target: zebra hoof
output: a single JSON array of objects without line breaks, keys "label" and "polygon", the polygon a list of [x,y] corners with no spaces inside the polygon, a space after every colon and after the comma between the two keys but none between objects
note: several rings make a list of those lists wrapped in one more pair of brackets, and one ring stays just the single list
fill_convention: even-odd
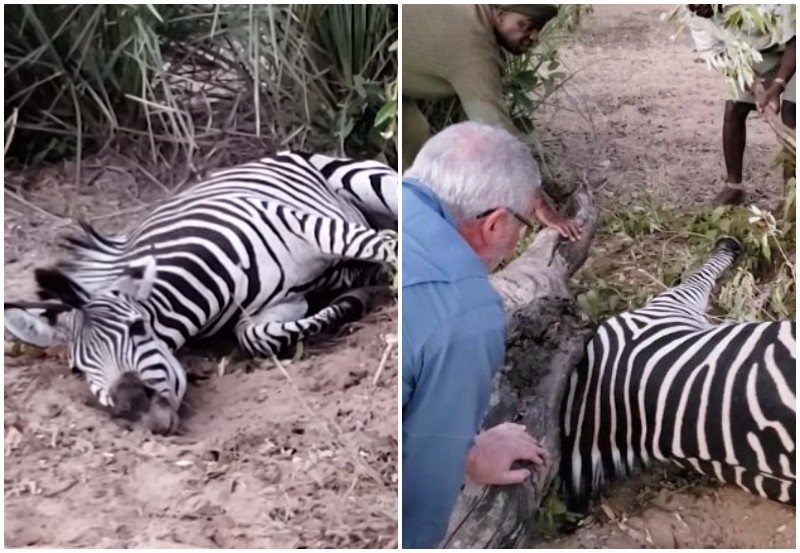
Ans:
[{"label": "zebra hoof", "polygon": [[335,299],[333,303],[342,303],[348,305],[350,309],[348,311],[349,315],[346,322],[351,322],[364,316],[371,310],[373,301],[373,296],[368,289],[355,289],[344,293]]},{"label": "zebra hoof", "polygon": [[741,252],[742,247],[740,242],[735,238],[728,236],[721,238],[715,243],[714,250],[726,250],[730,252],[735,256]]}]

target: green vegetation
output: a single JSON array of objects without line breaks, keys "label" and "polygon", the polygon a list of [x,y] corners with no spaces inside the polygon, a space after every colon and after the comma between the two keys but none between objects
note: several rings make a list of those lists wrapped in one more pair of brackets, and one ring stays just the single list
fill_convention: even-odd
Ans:
[{"label": "green vegetation", "polygon": [[[638,307],[702,263],[717,240],[726,235],[735,236],[742,244],[743,250],[733,269],[724,275],[711,302],[712,316],[732,321],[795,319],[796,285],[796,179],[794,175],[785,184],[783,201],[776,214],[754,207],[724,207],[706,208],[694,213],[656,206],[645,193],[629,207],[607,214],[601,224],[596,243],[604,252],[597,252],[582,272],[579,305],[598,322],[619,311]],[[722,73],[732,90],[752,81],[753,75],[750,67],[755,57],[752,47],[741,38],[734,38],[725,53],[715,60],[714,67]],[[742,6],[726,9],[725,25],[730,29],[740,29],[743,24],[778,33],[779,21],[762,17],[756,6]],[[782,151],[779,161],[792,176],[796,171],[796,143],[794,131],[771,122]],[[668,17],[672,19],[685,8],[677,7]]]},{"label": "green vegetation", "polygon": [[536,534],[544,539],[549,539],[558,535],[564,527],[577,521],[581,518],[580,515],[573,513],[568,510],[567,506],[559,492],[563,486],[560,477],[556,476],[547,494],[543,499],[535,515],[534,526]]},{"label": "green vegetation", "polygon": [[772,214],[754,207],[723,207],[707,208],[691,213],[663,207],[655,208],[652,202],[639,200],[636,205],[607,214],[601,223],[596,240],[596,252],[580,273],[578,301],[583,310],[597,323],[618,312],[639,307],[703,263],[719,238],[729,235],[741,240],[743,250],[733,269],[723,276],[712,298],[712,316],[729,320],[775,320],[795,317],[795,257],[796,237],[794,217],[775,219]]},{"label": "green vegetation", "polygon": [[397,6],[388,5],[189,5],[5,5],[5,101],[6,136],[14,136],[6,155],[13,161],[28,164],[80,155],[120,136],[145,137],[154,149],[166,143],[184,148],[188,154],[227,135],[269,136],[279,146],[314,148],[353,155],[382,156],[394,164],[396,157]]}]

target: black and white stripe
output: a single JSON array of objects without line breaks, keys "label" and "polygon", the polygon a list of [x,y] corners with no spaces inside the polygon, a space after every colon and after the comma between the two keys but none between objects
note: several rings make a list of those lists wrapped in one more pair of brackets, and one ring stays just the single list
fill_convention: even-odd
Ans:
[{"label": "black and white stripe", "polygon": [[[91,388],[103,404],[110,405],[109,392],[120,373],[138,370],[144,382],[180,402],[185,390],[185,375],[177,362],[160,359],[193,337],[213,335],[224,330],[234,331],[242,348],[254,355],[279,355],[304,338],[361,316],[366,308],[366,296],[356,289],[389,282],[386,263],[395,261],[397,253],[397,173],[384,164],[291,152],[284,152],[258,161],[215,172],[209,178],[161,203],[138,225],[125,234],[106,238],[86,224],[84,236],[67,239],[71,258],[55,267],[83,297],[79,306],[84,312],[70,317],[72,362],[87,375]],[[135,301],[115,289],[115,283],[141,265],[148,259],[153,277],[145,294]],[[129,332],[133,319],[143,320],[151,337],[139,340]],[[61,297],[59,293],[40,283],[41,297]],[[97,331],[89,337],[87,326]]]},{"label": "black and white stripe", "polygon": [[755,494],[789,504],[795,504],[795,442],[795,322],[731,323],[712,325],[704,315],[714,283],[735,259],[740,247],[734,239],[720,240],[711,259],[681,284],[657,296],[643,308],[607,319],[587,346],[586,357],[572,376],[565,398],[562,422],[562,473],[573,506],[577,506],[612,481],[656,461],[671,462],[736,485]]}]

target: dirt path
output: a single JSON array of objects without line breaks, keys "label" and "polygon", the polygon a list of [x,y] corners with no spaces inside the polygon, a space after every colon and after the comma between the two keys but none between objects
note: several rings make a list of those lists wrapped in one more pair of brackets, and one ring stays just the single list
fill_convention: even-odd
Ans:
[{"label": "dirt path", "polygon": [[[115,427],[106,414],[88,405],[90,391],[81,379],[68,373],[64,359],[5,356],[5,546],[84,547],[369,548],[394,547],[397,542],[397,361],[393,354],[377,384],[372,381],[386,343],[385,336],[396,332],[396,305],[386,305],[330,342],[316,346],[300,361],[287,366],[287,373],[250,364],[229,364],[222,373],[219,359],[188,354],[180,355],[189,371],[209,378],[189,388],[182,435],[168,438],[154,437],[139,430],[127,432]],[[143,216],[147,203],[164,194],[146,180],[133,187],[130,171],[111,171],[109,167],[125,167],[125,159],[103,160],[91,172],[87,162],[79,192],[74,185],[72,165],[21,174],[6,174],[6,183],[23,184],[30,206],[5,198],[5,299],[32,298],[32,269],[55,257],[56,237],[70,228],[68,218],[81,214],[106,217],[97,220],[101,229],[119,228]]]},{"label": "dirt path", "polygon": [[[694,51],[687,30],[671,41],[677,28],[658,19],[672,6],[607,6],[597,6],[578,31],[560,48],[567,68],[578,72],[557,98],[558,109],[545,109],[539,123],[548,142],[548,149],[561,164],[557,169],[567,178],[578,178],[586,172],[607,183],[603,190],[605,200],[628,200],[646,192],[659,201],[684,207],[692,207],[708,202],[718,191],[725,177],[721,138],[725,85],[723,79],[709,69]],[[778,149],[770,128],[751,114],[744,164],[744,179],[751,201],[767,205],[778,198],[782,189],[781,174],[774,164]]]},{"label": "dirt path", "polygon": [[[605,208],[634,205],[648,195],[660,203],[691,209],[708,202],[716,193],[724,176],[721,140],[724,82],[696,58],[686,33],[673,42],[669,39],[674,30],[658,19],[670,6],[595,6],[595,12],[561,49],[568,68],[580,71],[556,100],[560,107],[545,110],[541,125],[549,149],[560,164],[555,168],[562,181],[575,182],[585,175],[601,185],[599,197]],[[724,547],[795,548],[796,512],[733,488],[692,483],[676,487],[673,476],[657,472],[617,485],[574,534],[536,545],[541,548]],[[751,116],[745,160],[745,181],[752,202],[768,207],[777,203],[782,189],[780,170],[773,165],[778,149],[767,125]]]}]

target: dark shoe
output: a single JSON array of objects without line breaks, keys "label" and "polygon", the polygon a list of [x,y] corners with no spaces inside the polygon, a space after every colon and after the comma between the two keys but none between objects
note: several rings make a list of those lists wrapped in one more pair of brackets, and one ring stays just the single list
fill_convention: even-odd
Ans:
[{"label": "dark shoe", "polygon": [[727,186],[714,198],[713,203],[716,205],[742,205],[745,201],[745,192],[743,188]]}]

